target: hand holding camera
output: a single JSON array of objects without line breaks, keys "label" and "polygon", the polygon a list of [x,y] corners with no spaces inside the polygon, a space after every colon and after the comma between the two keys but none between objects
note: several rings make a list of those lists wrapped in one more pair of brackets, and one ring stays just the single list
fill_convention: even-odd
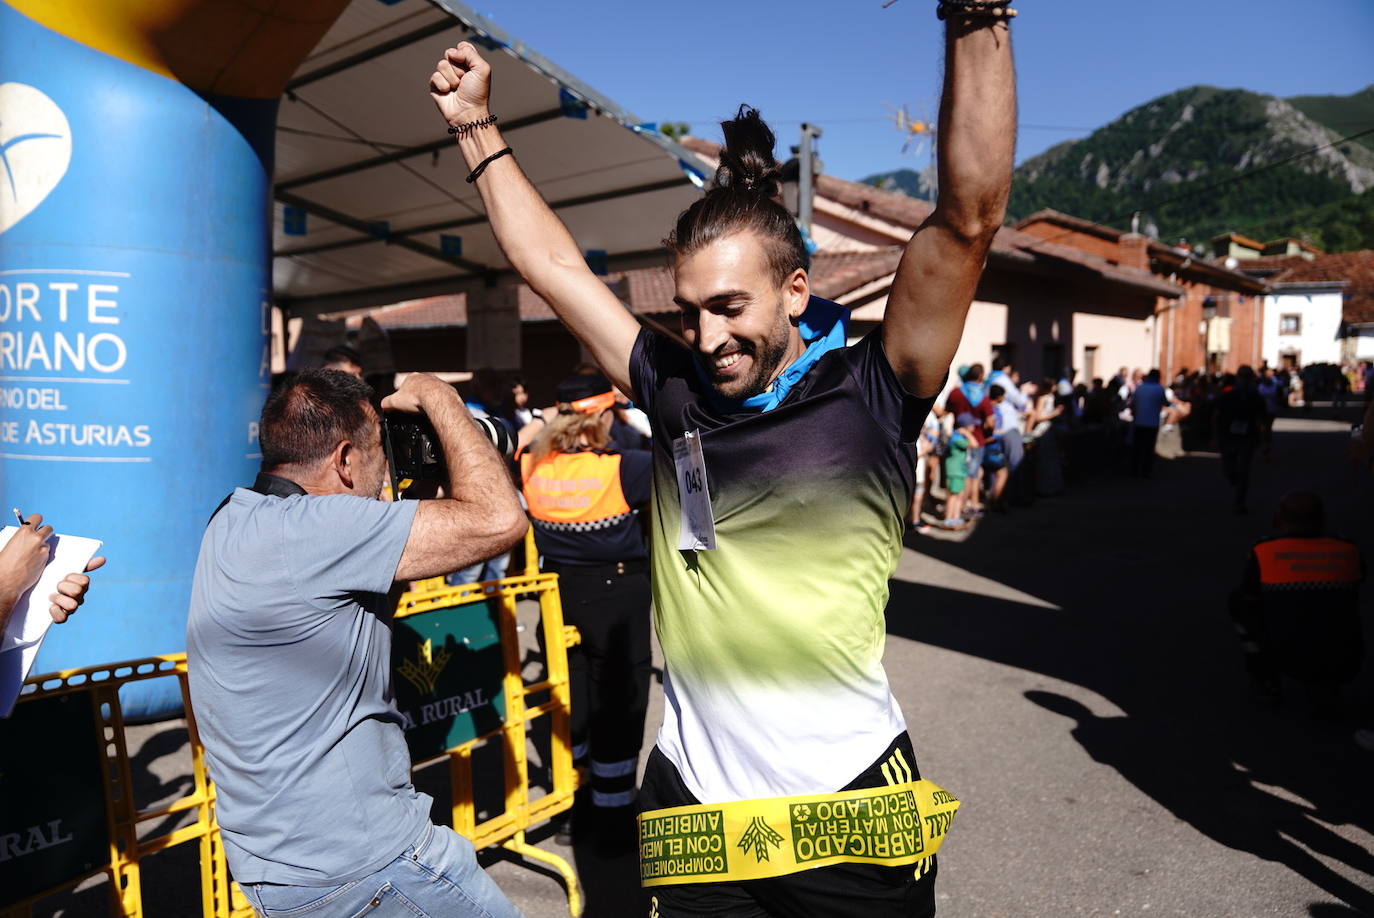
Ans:
[{"label": "hand holding camera", "polygon": [[393,494],[401,498],[428,492],[433,488],[411,489],[417,484],[439,485],[447,488],[458,484],[450,479],[450,470],[446,455],[449,449],[460,448],[472,424],[481,438],[491,443],[502,456],[509,460],[514,454],[517,438],[504,420],[490,417],[473,418],[457,393],[451,386],[428,374],[412,374],[405,379],[399,389],[382,400],[384,441],[393,478]]}]

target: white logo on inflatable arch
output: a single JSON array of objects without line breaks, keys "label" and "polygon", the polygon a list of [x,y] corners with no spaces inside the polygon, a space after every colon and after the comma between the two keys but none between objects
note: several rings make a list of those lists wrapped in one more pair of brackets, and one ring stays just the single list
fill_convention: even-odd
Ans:
[{"label": "white logo on inflatable arch", "polygon": [[66,116],[53,100],[34,87],[19,83],[0,83],[0,234],[4,233],[39,206],[61,181],[70,165],[72,149],[71,131]]}]

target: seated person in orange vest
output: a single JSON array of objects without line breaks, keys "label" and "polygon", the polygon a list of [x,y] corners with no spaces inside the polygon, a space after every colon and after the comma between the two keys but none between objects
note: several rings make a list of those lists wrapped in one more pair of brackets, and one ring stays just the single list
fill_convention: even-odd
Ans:
[{"label": "seated person in orange vest", "polygon": [[1278,535],[1258,543],[1249,554],[1240,588],[1232,596],[1230,611],[1241,640],[1254,699],[1263,706],[1275,708],[1281,699],[1281,677],[1286,675],[1313,688],[1319,712],[1334,710],[1341,686],[1356,677],[1362,663],[1363,647],[1358,609],[1358,588],[1365,575],[1359,548],[1352,542],[1324,535],[1324,511],[1320,498],[1309,492],[1292,492],[1281,499],[1275,518]]},{"label": "seated person in orange vest", "polygon": [[[637,763],[643,736],[650,675],[650,585],[644,540],[638,515],[651,496],[651,455],[643,450],[616,451],[608,446],[617,401],[610,382],[599,374],[571,376],[556,387],[558,410],[521,458],[521,478],[544,571],[558,572],[565,621],[580,628],[582,642],[569,650],[573,755],[581,761],[590,753],[591,804],[598,844],[609,853],[634,843],[633,803]],[[559,831],[568,842],[573,826]]]}]

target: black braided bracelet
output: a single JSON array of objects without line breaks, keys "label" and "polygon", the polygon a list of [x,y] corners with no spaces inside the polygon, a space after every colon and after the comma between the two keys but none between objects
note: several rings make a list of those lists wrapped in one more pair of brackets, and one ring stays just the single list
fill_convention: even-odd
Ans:
[{"label": "black braided bracelet", "polygon": [[1018,14],[1016,10],[1009,7],[1009,0],[942,0],[937,8],[937,19],[944,20],[952,17],[959,18],[976,18],[1007,19],[1013,18]]},{"label": "black braided bracelet", "polygon": [[449,127],[448,134],[464,135],[469,132],[478,127],[494,124],[498,119],[496,114],[490,114],[486,118]]},{"label": "black braided bracelet", "polygon": [[466,179],[466,183],[474,183],[491,163],[503,156],[514,153],[511,147],[507,147],[490,155],[477,165]]}]

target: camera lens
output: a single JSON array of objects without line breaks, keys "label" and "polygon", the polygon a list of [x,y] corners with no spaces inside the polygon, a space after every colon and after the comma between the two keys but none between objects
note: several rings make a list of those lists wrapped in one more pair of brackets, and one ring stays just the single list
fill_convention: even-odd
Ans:
[{"label": "camera lens", "polygon": [[503,456],[510,458],[514,456],[516,445],[516,438],[507,421],[500,418],[486,417],[484,418],[474,418],[474,422],[483,433]]}]

